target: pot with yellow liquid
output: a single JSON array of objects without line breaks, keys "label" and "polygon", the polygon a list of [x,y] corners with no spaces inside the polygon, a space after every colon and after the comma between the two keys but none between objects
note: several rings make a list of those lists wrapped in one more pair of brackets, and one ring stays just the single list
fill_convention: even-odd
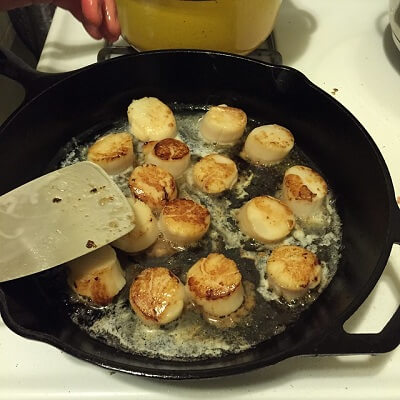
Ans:
[{"label": "pot with yellow liquid", "polygon": [[132,46],[141,51],[160,49],[177,49],[182,48],[216,50],[244,55],[249,53],[261,44],[271,33],[282,0],[117,0],[118,12],[123,36]]}]

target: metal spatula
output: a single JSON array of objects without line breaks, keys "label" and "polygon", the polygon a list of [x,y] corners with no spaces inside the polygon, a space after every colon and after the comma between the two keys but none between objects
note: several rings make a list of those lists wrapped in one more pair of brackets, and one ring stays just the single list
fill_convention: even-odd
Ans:
[{"label": "metal spatula", "polygon": [[25,276],[51,268],[90,252],[115,240],[133,229],[132,209],[122,192],[107,174],[95,164],[85,161],[55,171],[30,182],[0,197],[0,282]]}]

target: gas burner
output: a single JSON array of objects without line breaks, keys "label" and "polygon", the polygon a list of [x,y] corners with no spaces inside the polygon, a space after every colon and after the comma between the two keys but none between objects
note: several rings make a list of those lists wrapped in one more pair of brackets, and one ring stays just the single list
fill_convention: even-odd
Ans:
[{"label": "gas burner", "polygon": [[[271,35],[255,50],[246,57],[273,64],[282,64],[282,56],[276,49],[275,40],[272,32]],[[135,49],[128,45],[115,45],[111,43],[106,42],[104,47],[100,50],[97,56],[97,61],[101,62],[118,56],[130,54],[135,54],[140,53]]]}]

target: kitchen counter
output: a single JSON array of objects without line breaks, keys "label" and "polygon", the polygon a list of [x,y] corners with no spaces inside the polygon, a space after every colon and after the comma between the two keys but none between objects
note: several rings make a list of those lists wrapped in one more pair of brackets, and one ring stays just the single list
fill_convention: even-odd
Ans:
[{"label": "kitchen counter", "polygon": [[[197,399],[211,397],[236,399],[240,398],[263,399],[385,399],[398,400],[400,396],[400,347],[388,354],[373,356],[299,357],[286,360],[276,365],[238,376],[202,381],[161,381],[115,373],[76,359],[48,345],[19,337],[8,329],[0,319],[0,399],[109,399],[169,399],[186,398]],[[396,194],[400,196],[400,53],[392,42],[387,13],[388,2],[376,0],[285,0],[279,15],[275,31],[276,42],[284,63],[301,71],[312,81],[333,96],[355,115],[375,140],[387,163],[394,183]],[[97,52],[103,44],[88,37],[82,27],[65,11],[57,9],[38,67],[39,71],[58,72],[72,70],[96,61]],[[376,287],[366,301],[345,325],[346,331],[362,333],[379,332],[400,304],[400,246],[394,246],[387,266]]]}]

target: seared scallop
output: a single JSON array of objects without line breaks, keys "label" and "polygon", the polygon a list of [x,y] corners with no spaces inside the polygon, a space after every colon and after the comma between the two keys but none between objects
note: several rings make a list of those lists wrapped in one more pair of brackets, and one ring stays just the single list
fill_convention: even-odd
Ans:
[{"label": "seared scallop", "polygon": [[157,326],[166,324],[175,320],[180,317],[185,303],[185,292],[184,285],[180,282],[179,278],[166,268],[162,267],[156,267],[143,270],[136,278],[132,284],[130,290],[129,298],[131,306],[136,314],[144,324],[151,326]]},{"label": "seared scallop", "polygon": [[274,124],[272,125],[266,125],[258,127],[252,130],[246,139],[242,154],[243,158],[255,163],[263,165],[268,165],[280,162],[285,158],[294,146],[294,139],[292,134],[287,128]]},{"label": "seared scallop", "polygon": [[286,171],[283,182],[282,195],[283,201],[289,206],[296,216],[305,219],[312,216],[321,211],[323,202],[328,192],[328,187],[324,179],[316,172],[309,167],[301,166],[293,166]]},{"label": "seared scallop", "polygon": [[213,316],[219,317],[228,315],[235,311],[242,305],[244,298],[244,293],[241,274],[234,261],[224,256],[223,254],[211,253],[206,258],[202,258],[193,265],[189,270],[187,274],[187,278],[186,289],[191,300],[196,304],[202,307],[205,312]]},{"label": "seared scallop", "polygon": [[97,164],[105,170],[110,175],[118,174],[130,167],[132,167],[135,159],[132,140],[132,135],[128,133],[112,133],[114,134],[109,134],[97,140],[88,150],[87,159],[92,162]]},{"label": "seared scallop", "polygon": [[237,181],[238,177],[238,171],[235,163],[227,157],[219,154],[211,154],[206,156],[194,165],[193,170],[193,178],[194,182],[204,193],[217,194],[232,188]]},{"label": "seared scallop", "polygon": [[208,229],[210,224],[210,215],[207,208],[189,199],[175,199],[177,200],[170,201],[162,210],[159,221],[160,229],[166,239],[178,246],[185,246],[198,241],[204,236]]},{"label": "seared scallop", "polygon": [[181,141],[173,138],[168,138],[158,141],[154,141],[148,142],[143,145],[143,151],[146,163],[156,165],[171,173],[176,179],[183,174],[190,162],[190,151],[188,146]]},{"label": "seared scallop", "polygon": [[295,218],[289,207],[277,199],[269,196],[260,196],[252,199],[242,206],[238,214],[239,226],[242,232],[254,239],[263,243],[269,243],[278,241],[284,239],[291,232],[295,225]]},{"label": "seared scallop", "polygon": [[112,242],[112,246],[120,249],[128,253],[135,253],[144,250],[152,245],[157,240],[159,232],[157,221],[148,205],[139,200],[135,200],[131,198],[127,198],[134,212],[133,219],[135,226],[133,230],[127,234]]},{"label": "seared scallop", "polygon": [[313,253],[301,247],[295,246],[281,246],[273,250],[267,262],[266,271],[269,285],[279,296],[283,296],[288,301],[304,296],[309,290],[318,286],[321,280],[321,266],[317,256]]},{"label": "seared scallop", "polygon": [[177,195],[177,188],[175,180],[171,174],[163,169],[155,165],[145,164],[134,169],[128,182],[132,195],[147,204],[153,212],[159,213],[165,204],[171,200],[176,199]]},{"label": "seared scallop", "polygon": [[132,101],[128,108],[128,118],[131,132],[138,140],[147,142],[150,141],[159,140],[176,136],[176,121],[172,110],[165,104],[158,99],[153,97],[145,97],[140,99]]},{"label": "seared scallop", "polygon": [[74,291],[78,294],[89,298],[95,303],[99,305],[108,305],[124,286],[126,282],[123,271],[118,260],[114,249],[111,246],[107,245],[67,263],[69,268],[68,279],[69,284]]},{"label": "seared scallop", "polygon": [[243,110],[225,105],[218,105],[210,108],[203,117],[200,122],[200,133],[206,141],[222,144],[230,144],[235,142],[243,135],[247,122],[247,116]]}]

